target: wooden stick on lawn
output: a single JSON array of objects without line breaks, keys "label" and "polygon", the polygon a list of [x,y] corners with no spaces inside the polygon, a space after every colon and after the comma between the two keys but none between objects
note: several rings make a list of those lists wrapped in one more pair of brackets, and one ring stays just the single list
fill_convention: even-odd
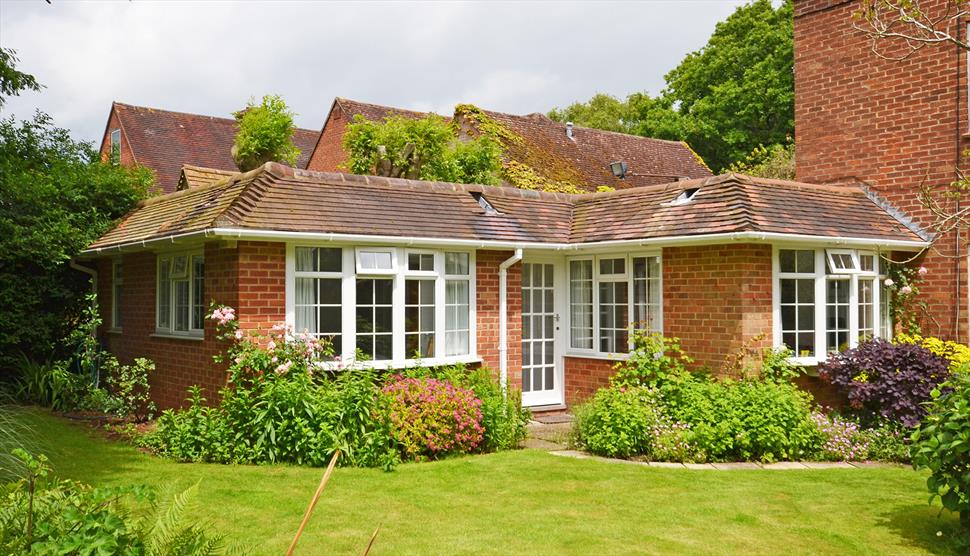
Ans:
[{"label": "wooden stick on lawn", "polygon": [[381,526],[379,525],[375,530],[370,539],[362,555],[363,556],[368,556],[371,549],[378,534],[380,530]]},{"label": "wooden stick on lawn", "polygon": [[288,550],[285,556],[292,556],[298,541],[313,512],[314,508],[318,501],[335,467],[338,458],[340,454],[338,449],[332,457],[319,485],[306,511],[302,521]]}]

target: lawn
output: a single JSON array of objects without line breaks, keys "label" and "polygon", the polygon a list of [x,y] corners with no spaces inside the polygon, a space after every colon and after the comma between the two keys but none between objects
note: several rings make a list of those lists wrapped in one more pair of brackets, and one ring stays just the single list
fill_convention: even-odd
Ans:
[{"label": "lawn", "polygon": [[[839,554],[957,554],[953,541],[956,518],[925,504],[924,475],[905,468],[873,468],[857,470],[796,470],[704,471],[663,469],[563,458],[533,449],[401,466],[391,473],[362,469],[337,469],[297,549],[298,554],[360,554],[375,526],[382,527],[371,554]],[[34,438],[49,456],[58,475],[97,484],[148,484],[166,488],[184,488],[201,480],[198,517],[259,554],[283,554],[324,470],[284,466],[234,466],[175,463],[145,455],[121,443],[106,441],[97,432],[37,410],[24,416],[37,433]]]}]

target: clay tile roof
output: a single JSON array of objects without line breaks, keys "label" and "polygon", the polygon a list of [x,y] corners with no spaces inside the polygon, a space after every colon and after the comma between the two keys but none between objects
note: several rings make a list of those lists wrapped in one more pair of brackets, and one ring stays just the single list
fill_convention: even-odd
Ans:
[{"label": "clay tile roof", "polygon": [[[684,143],[574,126],[572,140],[566,135],[566,125],[553,120],[542,114],[516,115],[490,111],[482,111],[489,117],[522,139],[515,143],[503,141],[507,159],[529,166],[543,176],[554,181],[569,182],[580,188],[593,192],[600,186],[608,186],[619,189],[670,182],[680,178],[699,178],[711,176],[711,172],[699,157]],[[418,118],[424,117],[427,113],[361,102],[338,97],[334,103],[349,117],[359,114],[369,120],[378,121],[390,115]],[[632,174],[621,180],[612,175],[608,165],[615,161],[626,162]]]},{"label": "clay tile roof", "polygon": [[[230,171],[238,170],[230,154],[237,127],[234,119],[191,114],[131,105],[115,102],[112,107],[119,119],[121,127],[137,162],[153,170],[156,175],[156,184],[166,193],[176,190],[183,165],[191,165]],[[294,143],[301,152],[297,162],[298,166],[305,167],[319,135],[318,131],[299,129],[294,133]]]},{"label": "clay tile roof", "polygon": [[[862,188],[821,186],[754,178],[733,174],[598,194],[572,195],[521,190],[513,188],[431,182],[297,170],[272,162],[258,169],[217,182],[154,198],[143,203],[88,249],[92,250],[217,228],[228,228],[261,231],[345,234],[456,240],[562,244],[594,244],[601,241],[651,239],[742,232],[861,238],[890,241],[925,242],[919,231],[892,213]],[[486,214],[472,193],[483,195],[499,214]],[[689,189],[697,190],[688,203],[671,204],[680,194]]]},{"label": "clay tile roof", "polygon": [[221,170],[188,165],[183,165],[176,189],[180,190],[212,184],[239,173],[238,171]]}]

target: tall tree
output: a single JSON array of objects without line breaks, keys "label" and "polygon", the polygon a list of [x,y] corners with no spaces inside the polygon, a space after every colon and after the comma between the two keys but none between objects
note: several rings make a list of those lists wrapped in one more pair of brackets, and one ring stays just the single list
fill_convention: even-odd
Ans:
[{"label": "tall tree", "polygon": [[20,71],[16,69],[16,65],[19,61],[14,50],[6,48],[0,48],[0,108],[2,108],[5,102],[5,97],[19,95],[21,91],[30,90],[38,91],[42,86],[36,80],[34,76]]},{"label": "tall tree", "polygon": [[596,95],[589,101],[550,112],[550,117],[587,126],[635,133],[646,136],[687,141],[715,172],[723,170],[735,162],[743,160],[757,147],[784,144],[794,133],[793,25],[791,0],[787,0],[776,7],[768,0],[756,0],[740,7],[724,21],[719,22],[705,47],[686,56],[682,62],[665,76],[666,87],[658,97],[636,92],[623,101],[604,95]]},{"label": "tall tree", "polygon": [[55,127],[49,116],[38,112],[31,120],[16,122],[13,117],[0,120],[0,308],[0,369],[5,369],[20,351],[35,359],[49,358],[83,306],[84,293],[89,289],[87,277],[69,268],[68,261],[113,225],[115,219],[129,211],[137,201],[145,196],[153,179],[149,170],[101,163],[99,153],[88,143],[74,141],[67,130]]}]

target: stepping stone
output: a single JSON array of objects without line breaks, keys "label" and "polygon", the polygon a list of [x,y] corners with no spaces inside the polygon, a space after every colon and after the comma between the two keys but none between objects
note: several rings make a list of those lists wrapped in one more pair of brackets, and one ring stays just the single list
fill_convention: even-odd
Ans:
[{"label": "stepping stone", "polygon": [[722,463],[712,463],[713,467],[718,470],[748,470],[755,469],[753,470],[761,469],[761,465],[751,462],[726,462]]},{"label": "stepping stone", "polygon": [[855,469],[853,465],[846,462],[803,462],[804,466],[810,469]]},{"label": "stepping stone", "polygon": [[776,470],[801,469],[809,469],[805,465],[800,462],[774,462],[776,463],[764,464],[762,466],[763,469]]},{"label": "stepping stone", "polygon": [[685,469],[685,465],[681,463],[669,462],[649,462],[648,464],[650,467],[667,468]]},{"label": "stepping stone", "polygon": [[548,452],[549,453],[556,456],[567,457],[579,459],[590,459],[594,456],[578,451],[574,450],[557,450]]},{"label": "stepping stone", "polygon": [[707,463],[702,463],[704,464],[696,463],[684,463],[683,466],[688,469],[697,470],[716,470],[713,464]]}]

